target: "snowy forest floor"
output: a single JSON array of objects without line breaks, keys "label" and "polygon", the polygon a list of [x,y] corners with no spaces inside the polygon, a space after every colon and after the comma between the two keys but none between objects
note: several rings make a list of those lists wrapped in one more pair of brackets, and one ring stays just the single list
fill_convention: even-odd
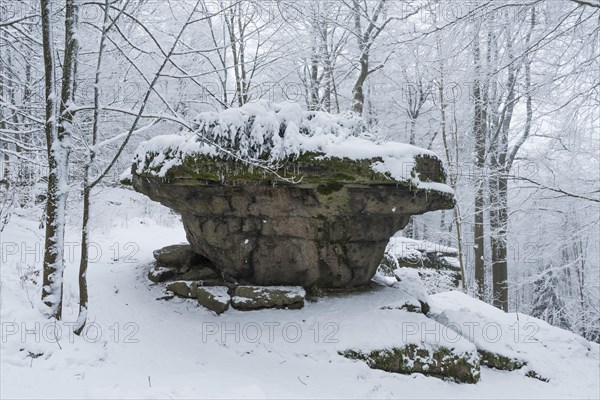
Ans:
[{"label": "snowy forest floor", "polygon": [[[2,234],[0,313],[2,325],[0,398],[407,398],[598,398],[600,394],[598,346],[539,321],[542,349],[528,353],[529,361],[554,369],[549,383],[529,378],[520,370],[509,372],[482,367],[480,383],[458,384],[419,374],[401,375],[369,369],[366,364],[341,357],[336,351],[345,346],[365,344],[384,346],[402,340],[407,322],[420,323],[428,319],[422,315],[398,310],[379,310],[381,306],[393,301],[393,291],[384,290],[347,296],[333,296],[310,302],[301,310],[228,311],[219,317],[200,307],[193,300],[156,300],[166,294],[162,286],[151,283],[146,277],[153,249],[185,241],[185,235],[178,217],[145,197],[125,189],[105,189],[95,195],[92,213],[93,262],[88,273],[90,300],[89,329],[83,337],[70,336],[68,323],[77,317],[77,280],[79,249],[78,213],[72,211],[66,239],[72,252],[66,269],[64,323],[59,324],[61,335],[35,309],[40,290],[43,231],[39,228],[40,209],[16,210]],[[461,294],[446,293],[429,297],[433,312],[467,316],[467,310],[479,318],[515,318],[515,313],[498,317],[490,307]],[[69,210],[79,210],[78,199],[73,199]]]}]

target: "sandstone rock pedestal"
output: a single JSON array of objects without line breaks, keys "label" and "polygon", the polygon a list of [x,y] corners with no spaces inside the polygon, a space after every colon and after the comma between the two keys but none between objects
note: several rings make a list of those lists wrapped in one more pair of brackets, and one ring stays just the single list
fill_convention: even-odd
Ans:
[{"label": "sandstone rock pedestal", "polygon": [[[183,163],[170,169],[163,178],[147,173],[136,173],[140,166],[134,166],[132,183],[135,189],[181,214],[188,240],[194,252],[208,258],[227,280],[258,285],[298,285],[306,287],[343,288],[365,285],[374,276],[390,236],[407,224],[411,215],[453,207],[454,201],[451,193],[416,187],[408,182],[399,182],[370,168],[378,159],[351,160],[344,158],[324,158],[314,153],[281,162],[276,174],[232,160],[202,154],[186,158]],[[444,182],[445,176],[441,163],[436,157],[420,156],[414,163],[414,174],[423,182]],[[283,180],[284,176],[297,180],[293,182]],[[145,160],[150,163],[151,153]]]},{"label": "sandstone rock pedestal", "polygon": [[446,178],[441,162],[433,152],[403,143],[376,141],[362,118],[355,114],[333,114],[303,110],[299,104],[258,101],[219,112],[204,112],[197,117],[189,135],[162,135],[142,143],[136,152],[131,179],[134,189],[181,214],[188,241],[194,252],[210,260],[225,281],[261,286],[278,285],[345,289],[366,284],[374,276],[390,236],[408,223],[410,216],[454,207],[453,191],[444,184]]}]

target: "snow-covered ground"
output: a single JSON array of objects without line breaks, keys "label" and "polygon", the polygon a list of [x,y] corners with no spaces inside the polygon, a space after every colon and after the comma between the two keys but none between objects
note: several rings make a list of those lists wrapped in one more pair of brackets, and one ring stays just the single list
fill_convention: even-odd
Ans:
[{"label": "snow-covered ground", "polygon": [[[66,270],[64,322],[57,327],[44,320],[34,307],[39,297],[43,233],[39,228],[39,210],[16,211],[1,237],[1,276],[0,316],[2,325],[0,398],[406,398],[598,398],[600,394],[599,346],[526,315],[506,314],[460,293],[442,293],[428,297],[436,321],[420,314],[380,308],[394,303],[400,291],[390,288],[348,296],[326,297],[299,310],[228,311],[218,317],[190,300],[156,300],[165,294],[162,285],[151,284],[146,277],[153,249],[186,240],[178,217],[142,196],[125,189],[110,189],[98,194],[94,201],[92,238],[97,256],[88,273],[90,296],[89,330],[81,337],[71,336],[68,324],[77,318],[78,214],[73,212],[67,238],[73,253]],[[370,369],[366,364],[341,357],[337,352],[346,348],[376,348],[420,341],[450,345],[461,351],[473,351],[475,344],[522,358],[549,382],[526,377],[527,367],[509,372],[482,367],[479,384],[457,384],[418,374],[400,375]],[[448,329],[449,322],[454,322],[470,341]],[[470,326],[486,326],[469,337],[466,330]],[[69,209],[78,210],[75,201]]]}]

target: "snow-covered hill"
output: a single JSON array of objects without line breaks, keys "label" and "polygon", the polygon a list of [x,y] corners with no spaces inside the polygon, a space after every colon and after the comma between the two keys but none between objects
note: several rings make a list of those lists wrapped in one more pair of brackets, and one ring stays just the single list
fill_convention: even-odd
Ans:
[{"label": "snow-covered hill", "polygon": [[[92,239],[97,256],[89,269],[90,297],[89,328],[81,338],[70,334],[69,323],[77,318],[78,214],[70,215],[71,227],[66,235],[72,252],[66,272],[64,322],[55,327],[42,318],[34,307],[39,297],[43,232],[39,228],[39,210],[16,211],[1,237],[1,277],[0,316],[2,325],[0,398],[400,398],[598,398],[600,394],[600,352],[597,344],[590,343],[578,336],[522,314],[507,314],[456,291],[429,296],[430,316],[390,308],[401,294],[397,289],[383,287],[370,292],[320,298],[299,310],[229,311],[219,317],[197,305],[196,301],[179,299],[159,300],[165,293],[162,286],[149,283],[146,276],[153,249],[186,240],[177,216],[142,196],[125,189],[111,189],[95,195]],[[481,380],[475,384],[459,384],[418,374],[400,375],[371,369],[363,362],[344,358],[337,353],[348,348],[366,350],[405,344],[445,345],[467,353],[485,350],[525,364],[509,372],[481,366]]]}]

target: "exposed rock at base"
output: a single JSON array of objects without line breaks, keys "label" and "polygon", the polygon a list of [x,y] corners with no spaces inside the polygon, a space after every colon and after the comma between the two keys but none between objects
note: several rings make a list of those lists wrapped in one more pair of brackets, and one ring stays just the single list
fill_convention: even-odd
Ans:
[{"label": "exposed rock at base", "polygon": [[148,279],[156,283],[163,282],[172,277],[178,272],[178,269],[173,267],[169,267],[159,264],[155,263],[148,272]]},{"label": "exposed rock at base", "polygon": [[306,294],[303,288],[299,287],[270,287],[248,286],[238,286],[235,290],[235,294],[232,300],[232,306],[237,309],[242,310],[251,310],[268,308],[285,309],[299,309],[303,307]]},{"label": "exposed rock at base", "polygon": [[518,358],[508,357],[503,355],[480,349],[477,350],[480,356],[481,364],[488,367],[493,368],[500,370],[511,371],[521,368],[526,365],[525,361],[517,359]]},{"label": "exposed rock at base", "polygon": [[153,255],[156,261],[149,270],[148,277],[152,282],[163,282],[169,280],[180,280],[184,281],[205,280],[218,279],[219,275],[210,261],[203,256],[198,254],[193,251],[191,246],[186,244],[179,244],[177,245],[170,245],[154,251]]},{"label": "exposed rock at base", "polygon": [[167,246],[160,249],[154,250],[153,255],[156,261],[168,267],[182,268],[200,264],[204,262],[205,258],[200,255],[195,253],[189,244],[177,244]]},{"label": "exposed rock at base", "polygon": [[[199,304],[219,314],[226,311],[230,304],[235,308],[242,311],[272,308],[277,309],[299,309],[303,307],[306,294],[302,287],[286,287],[278,286],[270,287],[248,286],[226,286],[220,281],[175,281],[167,284],[166,289],[172,292],[179,297],[197,299]],[[234,298],[229,297],[230,292],[234,292]]]},{"label": "exposed rock at base", "polygon": [[166,289],[172,292],[181,297],[188,298],[197,298],[198,282],[194,281],[174,281],[176,282],[171,282],[167,284]]},{"label": "exposed rock at base", "polygon": [[413,344],[402,347],[396,347],[365,352],[358,350],[347,350],[339,353],[346,358],[365,361],[370,368],[391,372],[404,374],[419,373],[430,376],[446,379],[460,383],[477,383],[480,378],[480,368],[479,359],[476,354],[468,353],[455,353],[452,349],[440,346],[436,348],[423,347]]},{"label": "exposed rock at base", "polygon": [[214,287],[196,287],[196,291],[198,303],[208,309],[218,314],[228,311],[231,299],[228,293],[228,288],[224,286],[216,286]]}]

